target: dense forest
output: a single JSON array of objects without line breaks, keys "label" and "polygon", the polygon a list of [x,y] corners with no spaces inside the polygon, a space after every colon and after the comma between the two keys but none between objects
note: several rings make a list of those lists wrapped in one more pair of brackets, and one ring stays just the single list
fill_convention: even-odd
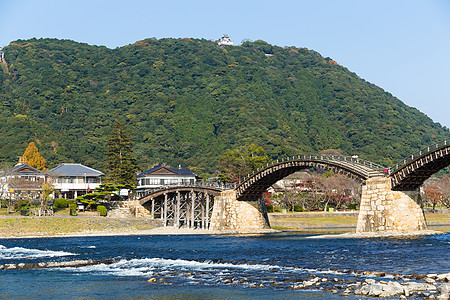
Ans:
[{"label": "dense forest", "polygon": [[303,153],[315,153],[330,149],[340,150],[344,154],[354,154],[387,166],[433,142],[449,136],[449,131],[416,109],[408,106],[381,88],[362,79],[330,58],[325,58],[315,51],[304,48],[274,46],[262,41],[246,42],[239,46],[220,47],[215,42],[202,39],[158,39],[153,38],[115,49],[79,43],[67,40],[47,39],[17,40],[4,48],[5,61],[0,72],[0,161],[16,163],[30,142],[34,141],[51,168],[62,162],[78,162],[104,171],[106,140],[116,119],[126,125],[131,134],[137,161],[142,171],[157,163],[195,167],[197,174],[213,174],[216,170],[219,156],[227,150],[253,143],[262,147],[270,158]]}]

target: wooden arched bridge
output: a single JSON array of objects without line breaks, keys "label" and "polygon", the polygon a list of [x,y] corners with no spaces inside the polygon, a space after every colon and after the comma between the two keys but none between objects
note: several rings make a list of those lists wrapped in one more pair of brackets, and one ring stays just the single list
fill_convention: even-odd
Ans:
[{"label": "wooden arched bridge", "polygon": [[428,146],[417,152],[407,157],[400,161],[390,170],[389,175],[391,179],[392,188],[395,190],[414,190],[421,186],[424,181],[440,170],[450,165],[450,138],[449,138]]},{"label": "wooden arched bridge", "polygon": [[201,228],[205,229],[209,228],[215,197],[220,196],[224,190],[236,188],[234,184],[210,183],[197,182],[196,184],[162,186],[153,190],[139,200],[139,204],[148,210],[153,219],[157,218],[163,221],[164,226],[170,226],[194,228]]},{"label": "wooden arched bridge", "polygon": [[345,175],[350,178],[360,182],[372,177],[386,176],[387,168],[369,161],[361,159],[355,156],[327,155],[298,155],[290,157],[286,157],[272,162],[258,169],[244,177],[236,188],[238,200],[249,200],[258,197],[279,180],[303,169],[312,168],[331,170],[336,173]]},{"label": "wooden arched bridge", "polygon": [[313,167],[323,169],[327,169],[346,176],[357,181],[362,182],[370,178],[379,177],[390,177],[393,190],[406,191],[414,190],[422,185],[424,181],[440,170],[450,165],[450,138],[428,146],[414,154],[407,157],[398,162],[393,168],[388,168],[372,162],[353,156],[327,155],[300,155],[279,159],[259,168],[255,171],[242,179],[237,187],[237,196],[239,200],[254,199],[255,196],[260,195],[269,187],[281,179],[300,170]]},{"label": "wooden arched bridge", "polygon": [[[425,180],[438,171],[450,165],[450,138],[429,146],[397,163],[392,169],[354,156],[326,155],[298,155],[277,160],[263,166],[241,179],[237,185],[226,185],[214,183],[198,183],[191,185],[166,186],[155,190],[140,199],[139,203],[150,211],[153,218],[161,218],[166,225],[182,226],[200,228],[210,228],[210,223],[222,224],[218,227],[233,227],[227,223],[233,223],[222,215],[227,214],[237,216],[241,213],[238,204],[230,205],[233,201],[250,203],[267,218],[264,204],[261,196],[268,188],[279,180],[302,169],[315,168],[331,170],[360,182],[368,189],[374,189],[366,194],[380,193],[377,197],[372,196],[365,199],[363,187],[363,200],[368,202],[366,209],[378,210],[377,222],[368,221],[375,212],[367,212],[364,218],[365,225],[363,231],[369,228],[388,228],[385,226],[378,226],[371,223],[386,222],[386,207],[394,204],[386,198],[396,197],[400,199],[404,195],[384,196],[393,191],[409,191],[417,189]],[[234,199],[223,201],[223,196],[226,191],[232,191]],[[380,191],[380,185],[389,190]],[[216,200],[221,198],[220,206]],[[361,210],[365,206],[362,201]],[[425,225],[419,225],[419,230]]]}]

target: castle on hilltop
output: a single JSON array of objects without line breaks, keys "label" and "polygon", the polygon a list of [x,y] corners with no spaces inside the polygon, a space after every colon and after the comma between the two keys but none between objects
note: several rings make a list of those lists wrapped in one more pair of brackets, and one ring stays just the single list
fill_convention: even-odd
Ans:
[{"label": "castle on hilltop", "polygon": [[219,39],[218,44],[220,46],[233,46],[234,44],[234,43],[227,34],[225,34],[222,36],[223,37]]}]

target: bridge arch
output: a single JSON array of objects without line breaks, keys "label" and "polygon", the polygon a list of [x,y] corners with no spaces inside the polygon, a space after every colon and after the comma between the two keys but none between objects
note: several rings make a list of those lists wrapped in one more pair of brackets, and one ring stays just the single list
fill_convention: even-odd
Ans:
[{"label": "bridge arch", "polygon": [[219,196],[223,190],[221,188],[194,186],[164,186],[153,191],[147,194],[143,197],[139,199],[139,204],[144,205],[152,201],[152,199],[163,196],[170,193],[180,193],[192,192],[208,194],[212,196]]},{"label": "bridge arch", "polygon": [[391,185],[393,190],[402,191],[410,191],[415,190],[421,186],[424,182],[427,179],[440,170],[450,165],[450,138],[449,138],[433,144],[405,158],[396,164],[390,171],[389,175],[391,179]]},{"label": "bridge arch", "polygon": [[275,161],[247,176],[242,180],[236,189],[237,200],[251,201],[259,198],[268,188],[279,180],[301,170],[313,167],[318,168],[332,170],[338,174],[342,174],[357,181],[362,182],[372,177],[377,177],[386,176],[386,173],[383,172],[386,168],[382,166],[356,157],[329,155],[299,155]]},{"label": "bridge arch", "polygon": [[208,185],[176,186],[166,186],[153,190],[139,200],[139,204],[147,210],[153,219],[161,219],[164,226],[169,226],[208,229],[210,225],[213,211],[215,197],[220,196],[222,192],[227,186],[222,185],[206,184]]}]

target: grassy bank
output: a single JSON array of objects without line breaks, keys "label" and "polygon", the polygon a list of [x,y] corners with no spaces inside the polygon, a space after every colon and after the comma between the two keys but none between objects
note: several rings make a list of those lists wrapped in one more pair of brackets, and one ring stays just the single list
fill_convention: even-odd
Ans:
[{"label": "grassy bank", "polygon": [[436,213],[434,214],[427,214],[425,215],[427,223],[434,222],[446,224],[450,225],[450,214],[448,213]]},{"label": "grassy bank", "polygon": [[[0,238],[22,237],[33,236],[52,236],[75,235],[103,234],[137,232],[143,230],[149,230],[158,225],[154,221],[146,219],[118,219],[99,217],[78,216],[74,217],[68,216],[68,211],[64,211],[63,214],[52,217],[37,217],[5,216],[0,216]],[[269,214],[270,223],[273,229],[286,230],[320,230],[328,232],[339,230],[348,231],[352,231],[356,228],[357,218],[357,212],[349,213],[328,213],[319,212],[315,213],[305,213]],[[450,226],[450,213],[440,213],[438,214],[426,214],[427,223],[430,225],[439,225],[446,224]]]},{"label": "grassy bank", "polygon": [[101,233],[114,233],[127,232],[151,229],[155,227],[153,222],[142,219],[114,219],[99,217],[83,217],[58,216],[54,217],[4,217],[0,218],[0,237],[13,237],[36,236],[48,236],[78,234]]},{"label": "grassy bank", "polygon": [[[356,228],[357,220],[357,212],[351,213],[335,213],[311,212],[309,213],[291,213],[283,214],[277,213],[269,214],[269,218],[272,228],[282,230],[309,229],[340,228]],[[426,214],[426,220],[429,225],[445,224],[450,225],[450,213],[437,213],[435,214]]]}]

